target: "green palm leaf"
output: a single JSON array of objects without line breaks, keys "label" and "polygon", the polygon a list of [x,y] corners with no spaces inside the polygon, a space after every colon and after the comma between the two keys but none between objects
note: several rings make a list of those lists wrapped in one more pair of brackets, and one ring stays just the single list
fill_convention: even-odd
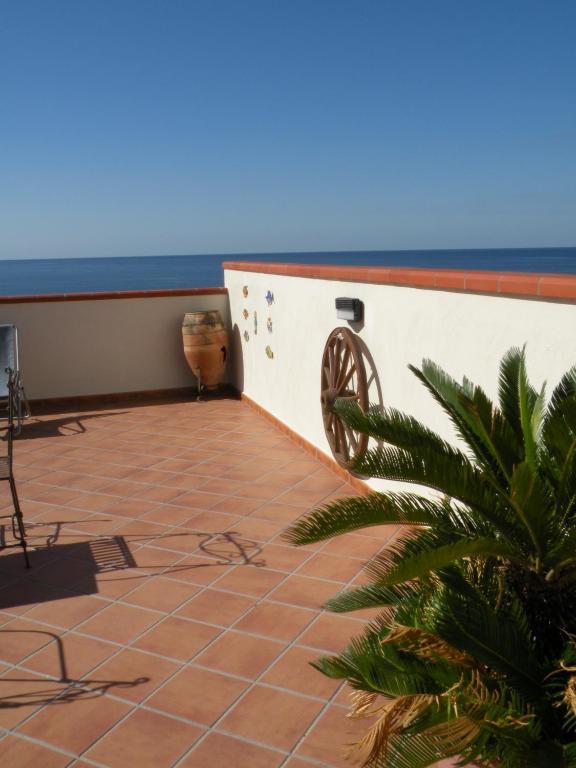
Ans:
[{"label": "green palm leaf", "polygon": [[466,509],[455,509],[445,503],[409,493],[374,493],[369,495],[341,499],[319,508],[296,522],[283,534],[283,538],[296,545],[304,545],[363,528],[382,525],[405,525],[428,526],[434,525],[459,530],[464,534],[471,529],[478,529],[478,522],[468,514]]},{"label": "green palm leaf", "polygon": [[389,546],[366,565],[366,572],[381,585],[388,586],[405,583],[413,579],[423,578],[448,566],[464,558],[477,557],[489,558],[494,557],[505,557],[511,560],[521,559],[520,555],[509,545],[492,538],[484,537],[444,542],[446,537],[433,533],[422,533],[412,536],[406,536]]}]

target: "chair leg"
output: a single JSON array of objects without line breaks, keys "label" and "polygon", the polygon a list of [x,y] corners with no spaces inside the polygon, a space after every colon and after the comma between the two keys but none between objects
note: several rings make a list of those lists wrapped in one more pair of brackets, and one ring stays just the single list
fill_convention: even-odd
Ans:
[{"label": "chair leg", "polygon": [[[26,534],[23,517],[20,506],[14,478],[10,476],[9,481],[14,508],[13,525],[13,529],[14,537],[19,540],[22,547],[26,565],[26,568],[30,568],[29,558],[27,548]],[[14,526],[14,522],[16,523],[17,531]]]}]

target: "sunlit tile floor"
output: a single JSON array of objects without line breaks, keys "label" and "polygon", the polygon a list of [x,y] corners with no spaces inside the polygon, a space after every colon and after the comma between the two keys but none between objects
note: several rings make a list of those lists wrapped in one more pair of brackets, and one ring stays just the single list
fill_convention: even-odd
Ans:
[{"label": "sunlit tile floor", "polygon": [[[344,754],[366,725],[346,719],[347,693],[307,665],[320,654],[343,648],[349,638],[361,631],[367,616],[336,616],[320,611],[324,600],[360,578],[361,563],[383,546],[390,530],[347,536],[319,546],[296,550],[281,539],[282,531],[303,512],[331,498],[355,492],[239,400],[223,399],[204,402],[174,402],[127,405],[87,412],[51,414],[31,419],[16,444],[16,476],[28,529],[32,568],[26,572],[20,550],[6,549],[0,553],[0,756],[3,766],[98,766],[113,768],[219,768],[261,768],[352,765]],[[0,484],[0,514],[10,512],[6,483]]]}]

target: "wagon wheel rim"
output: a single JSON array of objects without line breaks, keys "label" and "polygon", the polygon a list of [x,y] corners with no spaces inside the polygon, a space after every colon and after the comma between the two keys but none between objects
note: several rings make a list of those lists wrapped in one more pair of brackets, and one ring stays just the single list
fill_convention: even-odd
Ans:
[{"label": "wagon wheel rim", "polygon": [[336,399],[346,399],[357,402],[363,411],[368,409],[368,389],[364,364],[360,347],[354,334],[347,328],[340,327],[335,329],[329,336],[325,346],[322,360],[321,383],[321,399],[324,427],[327,439],[334,457],[340,465],[349,468],[352,459],[366,450],[368,443],[368,436],[353,429],[344,423],[331,409]]}]

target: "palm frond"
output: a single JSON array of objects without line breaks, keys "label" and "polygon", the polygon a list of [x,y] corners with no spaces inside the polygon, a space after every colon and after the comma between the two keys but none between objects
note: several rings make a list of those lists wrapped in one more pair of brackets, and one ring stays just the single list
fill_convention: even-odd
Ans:
[{"label": "palm frond", "polygon": [[517,440],[523,442],[523,435],[520,417],[519,390],[519,382],[520,368],[525,355],[525,350],[513,346],[504,356],[500,364],[498,393],[500,409],[511,428],[515,432]]},{"label": "palm frond", "polygon": [[367,609],[396,606],[412,600],[419,594],[414,586],[408,585],[385,586],[371,583],[343,591],[326,602],[325,606],[329,611],[341,613]]},{"label": "palm frond", "polygon": [[523,562],[521,554],[509,544],[490,537],[463,538],[449,537],[435,530],[414,532],[405,535],[391,544],[366,565],[365,570],[379,585],[388,586],[404,583],[427,576],[457,562],[463,558],[480,557],[486,558],[495,557],[504,557],[510,560],[518,559]]},{"label": "palm frond", "polygon": [[327,539],[345,533],[374,526],[391,525],[435,526],[458,530],[464,535],[473,531],[482,532],[479,522],[467,512],[466,508],[453,508],[443,500],[435,500],[412,493],[399,493],[387,492],[340,499],[323,506],[300,518],[283,533],[283,538],[295,545],[303,545]]}]

